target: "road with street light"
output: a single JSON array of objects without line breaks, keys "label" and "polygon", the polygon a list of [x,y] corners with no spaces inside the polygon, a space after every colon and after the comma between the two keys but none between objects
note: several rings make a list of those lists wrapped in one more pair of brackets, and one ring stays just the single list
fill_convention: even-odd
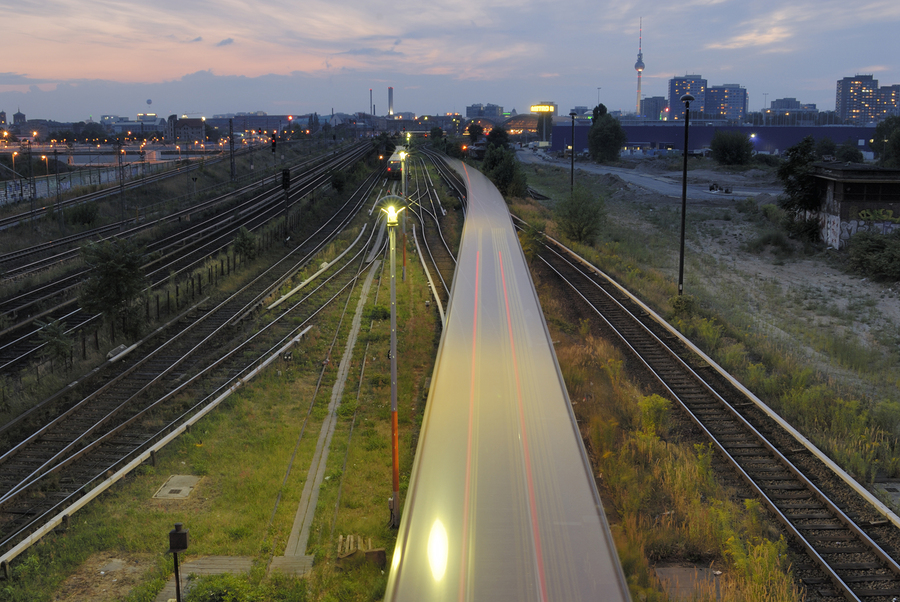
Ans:
[{"label": "road with street light", "polygon": [[[576,179],[578,170],[599,174],[613,174],[630,184],[643,188],[651,192],[676,200],[681,198],[682,188],[680,172],[673,172],[669,175],[653,174],[626,168],[616,167],[595,163],[575,163]],[[691,174],[689,171],[687,198],[694,200],[708,202],[712,201],[723,202],[730,200],[741,200],[749,196],[764,194],[776,196],[784,192],[782,187],[768,183],[760,185],[744,185],[733,188],[730,194],[709,191],[709,182],[702,184],[690,183]],[[550,163],[568,169],[568,161],[522,149],[516,154],[521,162],[543,164]]]}]

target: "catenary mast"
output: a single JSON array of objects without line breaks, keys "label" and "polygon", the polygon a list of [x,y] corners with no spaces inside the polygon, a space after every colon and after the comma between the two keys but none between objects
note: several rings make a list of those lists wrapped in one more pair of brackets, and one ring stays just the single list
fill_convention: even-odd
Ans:
[{"label": "catenary mast", "polygon": [[643,60],[642,49],[642,17],[640,23],[639,46],[639,51],[637,57],[637,61],[635,64],[635,68],[637,72],[637,86],[636,109],[636,114],[640,116],[641,114],[641,74],[645,67]]}]

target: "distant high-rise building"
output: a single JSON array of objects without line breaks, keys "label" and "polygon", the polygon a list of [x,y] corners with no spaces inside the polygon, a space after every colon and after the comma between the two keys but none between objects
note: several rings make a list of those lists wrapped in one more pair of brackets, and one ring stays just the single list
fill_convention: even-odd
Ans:
[{"label": "distant high-rise building", "polygon": [[393,87],[388,87],[388,116],[394,116],[393,101]]},{"label": "distant high-rise building", "polygon": [[888,86],[879,87],[878,118],[883,119],[893,116],[900,116],[900,84]]},{"label": "distant high-rise building", "polygon": [[636,108],[637,115],[642,115],[641,98],[641,80],[642,72],[645,67],[642,57],[642,17],[640,21],[639,40],[639,49],[635,65],[635,69],[637,72],[637,85]]},{"label": "distant high-rise building", "polygon": [[664,114],[668,105],[665,97],[659,96],[655,96],[642,99],[640,114],[645,117],[654,120],[665,120]]},{"label": "distant high-rise building", "polygon": [[775,111],[780,111],[799,110],[801,107],[801,103],[795,98],[792,97],[788,98],[776,99],[770,103],[770,110]]},{"label": "distant high-rise building", "polygon": [[846,122],[853,124],[864,124],[874,121],[877,115],[878,95],[878,81],[874,79],[873,75],[857,75],[853,77],[846,77],[836,82],[836,111],[839,117]]},{"label": "distant high-rise building", "polygon": [[711,115],[731,121],[742,122],[748,111],[748,95],[746,89],[737,84],[726,84],[719,86],[712,86],[707,88],[705,96],[705,107],[704,111],[707,115]]},{"label": "distant high-rise building", "polygon": [[19,110],[13,114],[13,125],[23,125],[27,122],[26,115]]},{"label": "distant high-rise building", "polygon": [[7,123],[6,119],[7,119],[5,111],[0,111],[0,126],[4,126],[8,124]]},{"label": "distant high-rise building", "polygon": [[691,106],[691,110],[696,112],[703,113],[705,109],[705,99],[707,84],[707,80],[702,78],[702,76],[694,74],[695,75],[676,76],[669,80],[669,109],[670,119],[684,119],[684,105],[680,100],[683,95],[688,94],[692,95],[695,99]]},{"label": "distant high-rise building", "polygon": [[466,107],[466,117],[469,118],[481,117],[494,118],[500,118],[504,117],[503,108],[502,106],[489,103],[487,105],[479,104],[470,105]]}]

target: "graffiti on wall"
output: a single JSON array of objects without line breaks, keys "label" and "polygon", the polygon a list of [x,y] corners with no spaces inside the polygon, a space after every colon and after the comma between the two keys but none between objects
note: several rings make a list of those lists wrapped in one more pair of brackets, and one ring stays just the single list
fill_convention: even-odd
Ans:
[{"label": "graffiti on wall", "polygon": [[894,217],[892,210],[874,209],[876,210],[863,210],[858,213],[859,219],[852,219],[842,222],[838,216],[825,213],[807,213],[807,217],[816,219],[819,224],[820,236],[828,247],[838,249],[846,248],[851,238],[859,232],[870,232],[887,235],[900,230],[900,217]]}]

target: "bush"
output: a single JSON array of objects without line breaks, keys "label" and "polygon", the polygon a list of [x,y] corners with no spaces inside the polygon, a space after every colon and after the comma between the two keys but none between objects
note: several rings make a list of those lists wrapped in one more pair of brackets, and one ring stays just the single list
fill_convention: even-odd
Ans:
[{"label": "bush", "polygon": [[242,227],[235,236],[234,241],[234,248],[235,252],[247,260],[253,260],[256,256],[257,249],[256,246],[256,241],[257,237],[245,227]]},{"label": "bush", "polygon": [[900,281],[900,237],[896,234],[886,235],[870,232],[859,232],[850,239],[849,254],[851,267],[858,273],[879,280]]},{"label": "bush", "polygon": [[90,227],[94,225],[99,214],[99,210],[96,203],[81,203],[71,208],[64,210],[64,218],[66,222],[71,225],[82,225]]},{"label": "bush", "polygon": [[755,154],[752,159],[753,163],[768,167],[778,167],[782,164],[782,159],[777,156],[768,154]]},{"label": "bush", "polygon": [[736,131],[721,131],[716,131],[711,141],[711,154],[713,159],[718,163],[724,165],[745,165],[749,163],[752,157],[753,149],[753,145],[748,135],[742,132]]},{"label": "bush", "polygon": [[258,599],[246,577],[226,573],[201,578],[185,598],[186,602],[254,602]]},{"label": "bush", "polygon": [[563,234],[570,239],[580,243],[592,244],[599,233],[605,216],[605,207],[602,197],[593,197],[588,190],[581,186],[576,186],[572,194],[555,206],[555,218]]},{"label": "bush", "polygon": [[800,241],[814,243],[820,241],[820,228],[818,220],[814,218],[802,218],[795,215],[786,217],[784,223],[785,228],[790,236]]}]

